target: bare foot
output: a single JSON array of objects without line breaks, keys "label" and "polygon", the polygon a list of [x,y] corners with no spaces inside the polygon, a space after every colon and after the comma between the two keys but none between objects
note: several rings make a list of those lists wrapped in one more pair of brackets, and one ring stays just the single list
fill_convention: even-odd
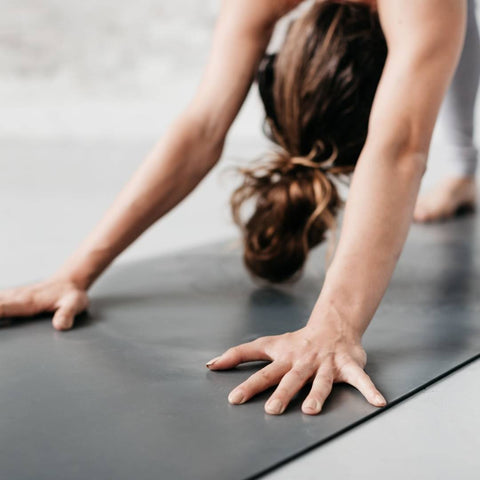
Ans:
[{"label": "bare foot", "polygon": [[414,213],[414,220],[417,222],[432,222],[447,219],[452,217],[463,210],[474,210],[476,202],[476,186],[474,177],[459,177],[455,178],[448,178],[440,182],[430,191],[425,194],[420,196],[417,200]]}]

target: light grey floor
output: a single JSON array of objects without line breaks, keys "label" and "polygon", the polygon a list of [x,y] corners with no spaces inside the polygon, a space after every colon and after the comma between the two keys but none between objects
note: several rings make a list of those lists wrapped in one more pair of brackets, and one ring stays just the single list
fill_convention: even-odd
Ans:
[{"label": "light grey floor", "polygon": [[[0,179],[0,215],[2,226],[0,241],[0,288],[40,279],[52,271],[74,247],[98,218],[150,145],[146,142],[129,143],[115,142],[47,142],[19,139],[0,142],[0,154],[3,170]],[[315,478],[325,474],[329,478],[420,478],[425,479],[454,478],[478,478],[480,439],[480,410],[477,405],[480,394],[480,363],[476,362],[411,399],[352,431],[270,474],[270,479]],[[162,221],[118,260],[123,262],[232,235],[234,231],[226,208],[230,184],[219,180],[219,171],[231,162],[231,154],[240,151],[245,158],[252,154],[247,146],[233,143],[228,147],[226,160],[209,177],[194,195]]]}]

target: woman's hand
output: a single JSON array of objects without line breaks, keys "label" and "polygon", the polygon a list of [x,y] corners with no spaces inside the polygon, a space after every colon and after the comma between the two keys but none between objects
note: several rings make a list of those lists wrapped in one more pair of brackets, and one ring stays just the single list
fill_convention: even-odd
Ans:
[{"label": "woman's hand", "polygon": [[28,286],[11,289],[0,292],[0,318],[11,317],[27,317],[46,312],[55,312],[52,321],[53,327],[58,330],[69,330],[73,325],[75,316],[85,310],[88,306],[88,299],[86,291],[79,288],[73,283],[67,280],[55,279],[51,279],[46,281]]},{"label": "woman's hand", "polygon": [[311,391],[303,403],[302,410],[305,414],[318,414],[331,391],[334,383],[341,382],[349,383],[359,390],[372,405],[380,407],[386,405],[386,401],[364,370],[366,364],[367,356],[359,340],[348,338],[336,328],[323,326],[314,328],[307,326],[297,331],[277,336],[264,337],[229,349],[222,355],[207,363],[207,367],[212,370],[230,369],[244,362],[263,360],[272,362],[252,375],[229,394],[228,401],[233,404],[241,404],[270,387],[279,385],[266,403],[265,411],[270,414],[282,414],[296,393],[308,382],[313,381]]}]

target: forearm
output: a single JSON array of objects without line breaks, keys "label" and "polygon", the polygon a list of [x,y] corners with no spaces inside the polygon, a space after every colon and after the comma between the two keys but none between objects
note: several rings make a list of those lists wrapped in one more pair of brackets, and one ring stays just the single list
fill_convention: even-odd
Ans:
[{"label": "forearm", "polygon": [[136,173],[124,188],[98,225],[60,269],[55,276],[69,279],[82,288],[87,289],[111,262],[152,224],[170,210],[192,191],[219,158],[221,153],[223,141],[205,138],[201,126],[192,118],[182,115],[171,127],[147,157]]},{"label": "forearm", "polygon": [[355,172],[347,202],[342,232],[337,251],[326,276],[324,286],[309,321],[309,325],[318,325],[327,320],[333,321],[358,339],[362,336],[373,316],[386,290],[401,252],[407,236],[417,195],[426,164],[426,154],[405,153],[399,147],[382,151],[367,146],[362,153]]}]

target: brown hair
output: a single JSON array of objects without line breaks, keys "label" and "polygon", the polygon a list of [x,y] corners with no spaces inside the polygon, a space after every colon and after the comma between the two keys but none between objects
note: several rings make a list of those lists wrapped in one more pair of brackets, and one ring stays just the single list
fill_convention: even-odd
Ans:
[{"label": "brown hair", "polygon": [[[255,161],[252,167],[239,169],[244,175],[243,182],[234,192],[231,199],[233,218],[243,231],[244,262],[252,273],[273,282],[280,282],[290,278],[303,267],[309,250],[323,241],[327,230],[335,227],[337,213],[343,203],[331,176],[352,171],[366,140],[369,116],[374,96],[386,58],[387,48],[377,15],[369,6],[344,2],[326,0],[316,3],[301,17],[291,24],[283,45],[278,53],[266,55],[260,64],[257,79],[266,114],[265,132],[278,147],[263,159]],[[245,221],[242,217],[243,206],[253,200],[254,211]]]}]

